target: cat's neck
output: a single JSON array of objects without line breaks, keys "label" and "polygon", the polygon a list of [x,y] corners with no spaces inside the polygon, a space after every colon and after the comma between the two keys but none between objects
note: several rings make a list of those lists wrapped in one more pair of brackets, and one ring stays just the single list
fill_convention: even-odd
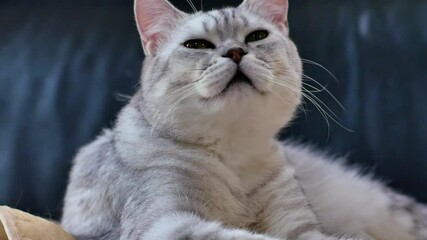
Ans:
[{"label": "cat's neck", "polygon": [[226,139],[226,141],[219,141],[215,144],[208,147],[217,153],[220,158],[222,163],[228,166],[242,181],[242,186],[249,191],[255,186],[259,185],[260,182],[265,181],[266,176],[270,176],[283,167],[285,163],[282,149],[278,141],[271,137],[259,138],[248,133],[240,134],[233,133],[236,134]]},{"label": "cat's neck", "polygon": [[[116,127],[116,132],[122,140],[121,146],[118,147],[123,154],[132,156],[139,155],[141,159],[146,157],[150,151],[158,151],[148,146],[158,147],[167,152],[179,152],[188,145],[190,151],[194,150],[195,148],[205,150],[210,153],[217,156],[220,162],[231,169],[250,186],[255,182],[262,180],[263,176],[280,167],[283,163],[280,145],[274,138],[274,133],[269,134],[264,131],[257,131],[257,128],[251,128],[243,123],[237,124],[231,124],[219,130],[214,128],[211,132],[209,128],[202,129],[198,129],[202,135],[194,135],[194,137],[177,138],[176,136],[166,135],[152,135],[149,124],[144,119],[140,111],[130,104],[122,112],[119,117]],[[209,123],[205,123],[204,126],[209,126]]]}]

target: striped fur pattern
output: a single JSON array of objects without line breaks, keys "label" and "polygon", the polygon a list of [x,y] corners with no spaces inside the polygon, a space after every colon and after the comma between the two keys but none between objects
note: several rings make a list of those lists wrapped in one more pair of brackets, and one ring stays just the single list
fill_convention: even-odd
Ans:
[{"label": "striped fur pattern", "polygon": [[[292,119],[301,97],[301,61],[295,46],[288,36],[286,12],[288,7],[287,0],[245,0],[239,7],[189,14],[181,12],[164,0],[136,0],[135,9],[138,27],[146,55],[141,78],[141,88],[121,112],[114,127],[105,131],[93,142],[81,149],[75,158],[65,199],[62,226],[78,239],[109,240],[163,240],[278,240],[348,240],[365,239],[388,240],[427,240],[426,209],[411,199],[389,190],[379,183],[331,161],[323,155],[314,151],[275,140],[276,133]],[[190,49],[181,44],[190,39],[205,39],[214,44],[216,48],[202,49]],[[260,41],[245,42],[245,37],[255,30],[267,30],[268,36]],[[247,76],[252,85],[245,83],[237,83],[225,89],[238,70]],[[246,53],[238,63],[225,56],[228,50],[240,48]]]}]

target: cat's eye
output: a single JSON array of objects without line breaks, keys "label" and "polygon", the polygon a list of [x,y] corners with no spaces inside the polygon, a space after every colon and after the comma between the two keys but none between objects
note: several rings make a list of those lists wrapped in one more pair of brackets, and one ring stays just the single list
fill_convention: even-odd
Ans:
[{"label": "cat's eye", "polygon": [[264,30],[258,30],[253,32],[252,32],[248,35],[247,36],[245,40],[246,43],[251,42],[259,41],[260,40],[264,39],[269,35],[268,31]]},{"label": "cat's eye", "polygon": [[215,49],[215,45],[212,43],[206,40],[202,39],[192,39],[183,43],[183,47],[184,46],[188,48],[197,49]]}]

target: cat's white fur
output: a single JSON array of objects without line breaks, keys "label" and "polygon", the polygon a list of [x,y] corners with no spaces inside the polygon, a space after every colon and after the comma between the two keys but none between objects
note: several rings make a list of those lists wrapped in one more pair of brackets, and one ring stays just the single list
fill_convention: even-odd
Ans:
[{"label": "cat's white fur", "polygon": [[[396,204],[401,206],[413,204],[412,200],[402,195],[395,193],[394,197],[390,197],[391,190],[385,188],[382,183],[362,174],[358,168],[343,165],[344,159],[335,159],[309,147],[288,143],[285,147],[288,156],[296,170],[297,179],[302,186],[312,206],[324,228],[331,232],[358,232],[377,240],[422,239],[427,239],[427,229],[422,230],[421,238],[414,237],[411,229],[415,229],[417,224],[410,212],[397,208],[393,209]],[[427,208],[419,208],[419,214],[426,216]]]},{"label": "cat's white fur", "polygon": [[[417,211],[426,209],[411,199],[389,190],[385,186],[346,167],[315,151],[277,141],[275,134],[293,118],[301,98],[301,62],[295,46],[288,37],[287,16],[288,2],[284,0],[245,0],[241,6],[202,13],[186,14],[174,8],[166,0],[136,0],[135,8],[138,27],[146,56],[141,82],[142,87],[120,114],[114,129],[105,132],[95,141],[82,149],[76,157],[65,199],[63,226],[79,239],[145,239],[149,240],[168,239],[214,239],[271,240],[275,239],[298,240],[332,240],[357,239],[348,237],[335,237],[350,234],[377,240],[427,240],[425,216]],[[187,39],[207,39],[216,45],[215,49],[194,50],[182,46]],[[237,83],[224,93],[225,87],[239,69],[248,77],[253,85]],[[247,43],[244,38],[251,32],[260,28],[270,33],[265,40]],[[227,51],[238,48],[247,53],[237,64],[226,56]]]}]

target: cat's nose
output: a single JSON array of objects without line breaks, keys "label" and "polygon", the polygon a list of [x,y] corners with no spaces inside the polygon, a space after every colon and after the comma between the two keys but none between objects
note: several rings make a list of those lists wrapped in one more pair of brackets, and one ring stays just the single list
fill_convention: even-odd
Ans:
[{"label": "cat's nose", "polygon": [[245,52],[243,48],[232,48],[234,49],[229,49],[225,55],[222,56],[225,57],[232,59],[235,63],[239,64],[243,56],[247,54],[247,52]]}]

